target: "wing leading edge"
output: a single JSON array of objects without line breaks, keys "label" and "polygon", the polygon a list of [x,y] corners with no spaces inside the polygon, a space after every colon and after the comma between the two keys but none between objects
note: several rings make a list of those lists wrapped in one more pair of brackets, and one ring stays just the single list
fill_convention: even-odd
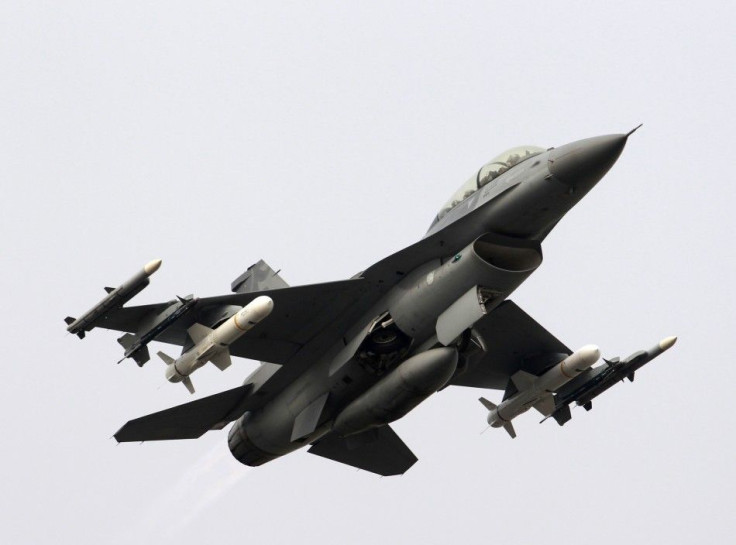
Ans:
[{"label": "wing leading edge", "polygon": [[[328,325],[337,321],[355,299],[367,290],[367,284],[359,279],[283,288],[258,292],[238,293],[200,299],[193,311],[184,315],[157,336],[153,340],[181,346],[189,342],[189,329],[199,322],[211,327],[217,324],[211,322],[222,318],[228,308],[245,306],[258,296],[267,295],[274,300],[274,309],[269,317],[230,346],[230,355],[282,364],[286,363],[307,343]],[[111,312],[96,323],[96,327],[140,334],[149,317],[164,310],[168,304],[159,304],[121,308]]]}]

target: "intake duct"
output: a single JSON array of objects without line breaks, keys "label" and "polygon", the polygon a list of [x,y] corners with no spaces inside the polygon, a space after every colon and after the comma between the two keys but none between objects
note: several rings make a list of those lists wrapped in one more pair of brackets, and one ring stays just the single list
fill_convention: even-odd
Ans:
[{"label": "intake duct", "polygon": [[[494,308],[510,295],[542,262],[542,251],[539,241],[513,238],[487,232],[462,250],[439,261],[428,263],[411,274],[398,285],[400,294],[389,310],[399,328],[413,338],[422,341],[434,334],[438,325],[438,317],[448,310],[445,320],[466,327]],[[463,325],[463,320],[470,322]]]}]

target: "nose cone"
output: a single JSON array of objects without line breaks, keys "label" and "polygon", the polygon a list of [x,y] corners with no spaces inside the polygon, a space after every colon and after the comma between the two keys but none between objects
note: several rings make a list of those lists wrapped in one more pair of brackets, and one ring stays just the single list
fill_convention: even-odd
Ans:
[{"label": "nose cone", "polygon": [[549,165],[550,171],[556,179],[571,186],[578,186],[591,187],[603,177],[618,159],[627,141],[627,135],[617,134],[596,137],[582,140],[568,144],[555,149],[551,152]]},{"label": "nose cone", "polygon": [[274,304],[273,300],[267,296],[258,296],[240,312],[247,315],[247,319],[255,324],[267,317],[273,311]]}]

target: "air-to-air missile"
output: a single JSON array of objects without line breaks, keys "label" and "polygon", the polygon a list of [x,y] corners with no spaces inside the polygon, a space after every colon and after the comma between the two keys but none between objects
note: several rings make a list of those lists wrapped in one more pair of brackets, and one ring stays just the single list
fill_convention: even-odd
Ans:
[{"label": "air-to-air missile", "polygon": [[555,401],[552,393],[591,367],[600,357],[600,351],[596,345],[586,345],[563,360],[540,376],[536,376],[524,371],[519,371],[511,376],[511,380],[518,391],[506,399],[498,406],[481,396],[480,401],[489,411],[486,422],[493,428],[503,427],[513,439],[516,435],[511,420],[533,407],[548,416],[555,411]]},{"label": "air-to-air missile", "polygon": [[158,352],[159,357],[167,364],[166,377],[170,382],[182,382],[191,394],[194,390],[190,375],[209,361],[222,371],[231,365],[230,353],[228,347],[244,334],[269,315],[274,307],[273,300],[267,296],[259,296],[252,301],[215,329],[196,323],[188,329],[188,333],[194,344],[192,348],[181,355],[178,359],[174,359],[162,352]]},{"label": "air-to-air missile", "polygon": [[139,335],[127,333],[116,340],[125,348],[124,356],[117,362],[120,363],[126,358],[130,358],[134,359],[139,367],[142,367],[150,358],[147,344],[153,340],[181,317],[192,309],[197,303],[199,299],[192,296],[188,296],[184,298],[179,297],[177,302],[172,302],[171,306],[161,313],[163,317],[157,317],[157,321],[150,329]]},{"label": "air-to-air missile", "polygon": [[132,277],[117,288],[105,287],[108,295],[80,317],[76,319],[72,317],[65,318],[68,332],[76,335],[81,339],[85,338],[85,333],[95,327],[95,322],[112,310],[121,307],[144,289],[150,282],[149,277],[158,270],[162,262],[161,258],[151,261]]},{"label": "air-to-air missile", "polygon": [[663,353],[675,344],[677,337],[672,336],[664,339],[646,351],[637,351],[622,361],[617,357],[607,361],[602,365],[589,371],[568,384],[558,392],[555,398],[556,409],[550,415],[561,425],[570,420],[571,416],[569,405],[574,402],[589,411],[592,407],[592,400],[619,382],[627,378],[633,382],[636,371]]}]

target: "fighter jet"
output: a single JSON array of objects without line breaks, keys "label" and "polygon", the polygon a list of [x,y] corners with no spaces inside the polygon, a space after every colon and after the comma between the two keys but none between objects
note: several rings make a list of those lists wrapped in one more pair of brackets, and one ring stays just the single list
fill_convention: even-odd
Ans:
[{"label": "fighter jet", "polygon": [[[208,360],[226,368],[231,356],[261,361],[261,365],[238,387],[126,422],[114,435],[120,443],[194,438],[232,423],[227,440],[233,456],[245,465],[258,466],[307,446],[310,453],[385,476],[405,473],[418,459],[389,426],[434,393],[450,385],[505,391],[499,406],[484,398],[489,422],[516,435],[507,420],[533,406],[545,414],[565,421],[570,402],[585,402],[660,353],[674,342],[668,341],[657,350],[636,354],[621,364],[606,363],[602,372],[590,367],[600,355],[592,344],[574,353],[508,298],[542,263],[542,243],[559,221],[602,179],[621,154],[632,132],[583,139],[556,148],[516,147],[496,157],[476,171],[442,207],[422,239],[376,263],[347,280],[291,287],[262,260],[234,280],[229,294],[140,306],[122,306],[148,283],[148,277],[161,263],[156,260],[76,321],[68,317],[69,331],[80,336],[97,327],[125,332],[126,357],[135,352],[139,366],[149,360],[145,344],[153,340],[183,347],[178,360],[164,355],[168,378],[190,384],[188,376]],[[242,327],[240,314],[256,300],[260,306],[247,327]]]}]

